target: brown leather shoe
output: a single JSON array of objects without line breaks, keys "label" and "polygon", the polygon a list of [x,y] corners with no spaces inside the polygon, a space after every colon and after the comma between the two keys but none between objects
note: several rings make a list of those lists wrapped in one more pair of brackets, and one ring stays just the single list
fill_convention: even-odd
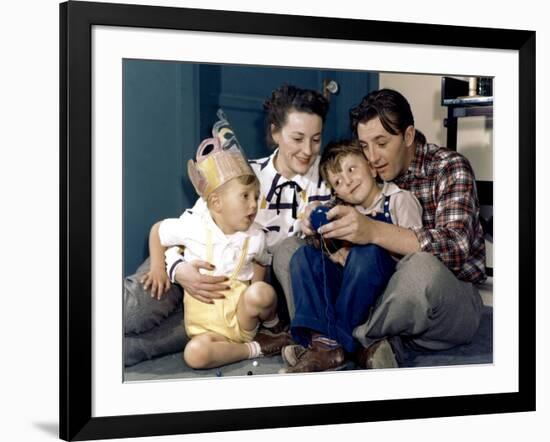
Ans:
[{"label": "brown leather shoe", "polygon": [[286,368],[279,371],[279,373],[289,373],[316,372],[340,369],[344,365],[345,359],[344,349],[340,346],[333,349],[327,349],[316,346],[307,349],[298,360],[295,366]]},{"label": "brown leather shoe", "polygon": [[357,352],[357,363],[361,368],[372,369],[394,368],[398,368],[398,364],[390,342],[386,339],[384,339],[376,342],[367,348],[361,347]]},{"label": "brown leather shoe", "polygon": [[261,352],[264,356],[270,356],[275,354],[280,353],[282,348],[289,345],[295,344],[291,336],[288,332],[271,333],[268,329],[262,329],[255,335],[254,341],[256,341],[260,344]]},{"label": "brown leather shoe", "polygon": [[301,357],[306,353],[307,349],[301,345],[296,344],[294,345],[289,345],[282,348],[281,352],[281,356],[284,362],[289,366],[295,366],[298,362]]},{"label": "brown leather shoe", "polygon": [[268,328],[263,325],[263,322],[260,326],[258,330],[258,333],[264,333],[272,335],[275,335],[281,333],[290,331],[289,330],[289,325],[284,323],[280,320],[274,327]]}]

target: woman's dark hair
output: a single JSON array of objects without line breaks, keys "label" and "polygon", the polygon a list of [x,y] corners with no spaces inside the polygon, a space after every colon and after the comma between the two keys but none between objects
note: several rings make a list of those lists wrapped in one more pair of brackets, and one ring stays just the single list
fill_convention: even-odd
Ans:
[{"label": "woman's dark hair", "polygon": [[274,148],[276,144],[272,137],[271,130],[272,125],[279,130],[286,124],[288,112],[295,111],[318,115],[324,124],[329,104],[327,99],[320,93],[314,90],[304,89],[285,84],[272,92],[271,97],[264,102],[263,107],[266,112],[266,117],[265,124],[267,145]]},{"label": "woman's dark hair", "polygon": [[[381,89],[367,94],[358,105],[350,110],[350,118],[353,135],[357,138],[357,128],[358,124],[367,122],[377,117],[379,118],[382,125],[387,132],[393,135],[404,135],[406,129],[410,126],[414,126],[414,118],[409,103],[405,97],[397,91],[390,89]],[[415,142],[422,145],[426,143],[426,137],[418,130],[416,129]]]}]

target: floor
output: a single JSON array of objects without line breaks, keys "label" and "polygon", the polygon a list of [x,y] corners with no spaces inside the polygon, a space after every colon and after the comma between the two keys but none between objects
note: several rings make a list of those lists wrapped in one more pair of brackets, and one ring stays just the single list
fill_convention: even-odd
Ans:
[{"label": "floor", "polygon": [[[125,382],[152,380],[174,379],[221,376],[240,376],[270,374],[277,373],[284,365],[280,356],[243,361],[216,369],[202,370],[193,370],[186,366],[181,357],[181,352],[142,362],[133,366],[125,368]],[[408,349],[404,353],[401,367],[425,367],[476,364],[491,364],[493,359],[493,319],[492,296],[492,278],[490,278],[480,289],[484,305],[484,309],[480,327],[472,343],[456,347],[450,350],[435,352],[421,352]],[[354,364],[350,362],[344,369],[355,369]]]}]

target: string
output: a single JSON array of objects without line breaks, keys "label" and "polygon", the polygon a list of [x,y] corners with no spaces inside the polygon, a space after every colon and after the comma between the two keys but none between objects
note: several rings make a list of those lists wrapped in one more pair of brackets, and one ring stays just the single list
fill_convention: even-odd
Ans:
[{"label": "string", "polygon": [[319,235],[321,244],[321,248],[320,250],[322,263],[323,285],[323,293],[326,305],[325,311],[325,315],[327,320],[327,329],[330,336],[331,327],[331,322],[329,313],[329,309],[330,305],[327,293],[326,269],[325,266],[325,254],[323,251],[323,249],[329,253],[324,239],[322,235]]}]

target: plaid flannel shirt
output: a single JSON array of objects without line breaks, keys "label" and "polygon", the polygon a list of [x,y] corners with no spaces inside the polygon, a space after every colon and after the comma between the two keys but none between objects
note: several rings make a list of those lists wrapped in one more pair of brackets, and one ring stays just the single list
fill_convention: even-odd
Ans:
[{"label": "plaid flannel shirt", "polygon": [[461,280],[474,283],[480,283],[486,279],[485,268],[485,244],[479,218],[479,206],[474,173],[467,159],[458,153],[432,144],[417,147],[415,155],[406,173],[393,180],[399,187],[409,190],[417,197],[423,207],[423,227],[412,228],[420,244],[421,250],[432,254],[437,257]]}]

